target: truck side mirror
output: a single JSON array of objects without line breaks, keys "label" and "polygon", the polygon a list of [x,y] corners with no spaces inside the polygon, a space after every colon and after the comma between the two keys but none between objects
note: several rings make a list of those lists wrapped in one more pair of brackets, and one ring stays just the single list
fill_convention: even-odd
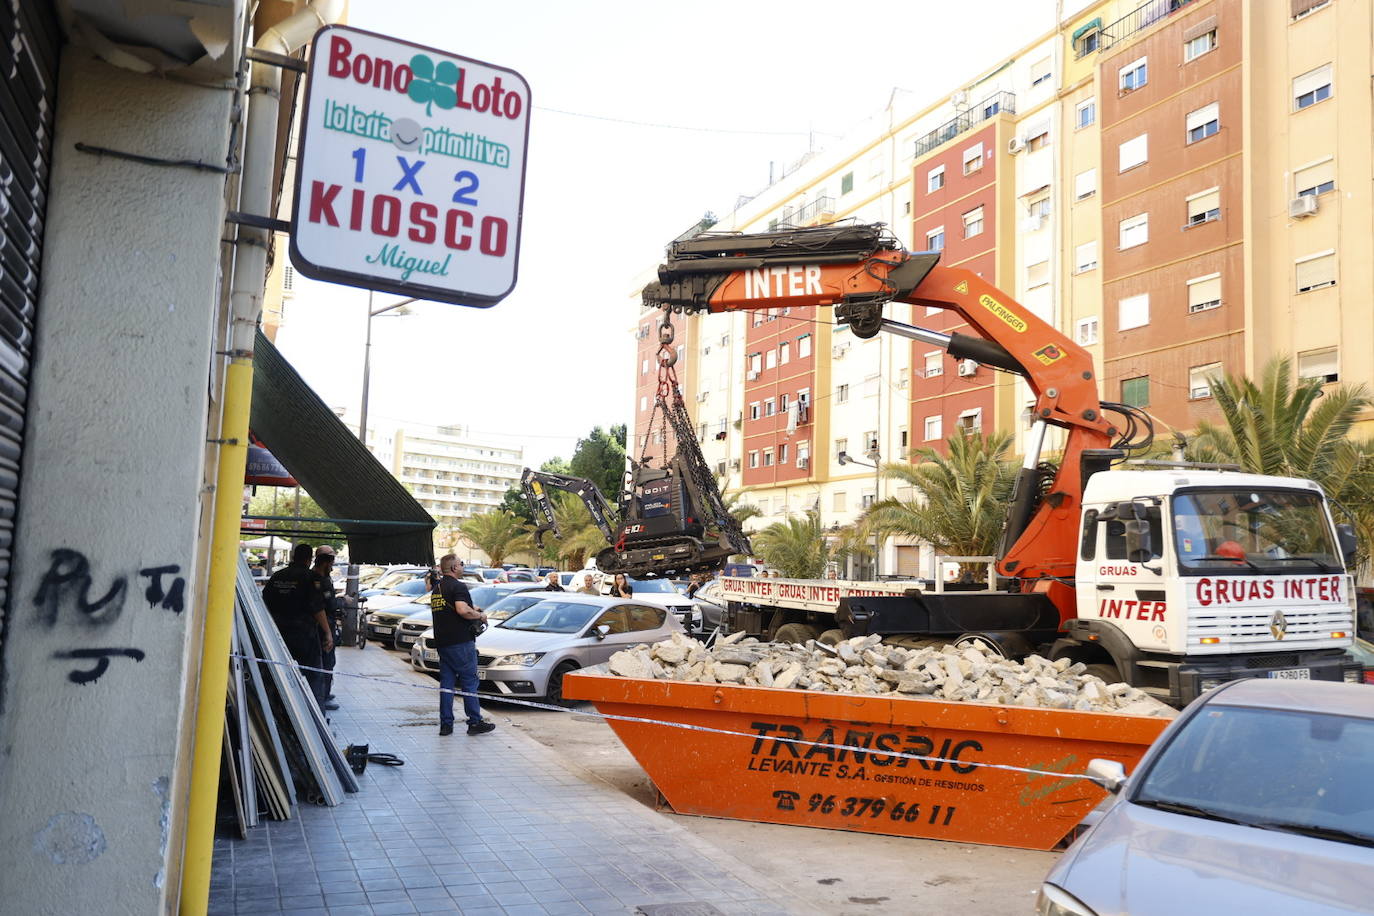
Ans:
[{"label": "truck side mirror", "polygon": [[1132,519],[1123,522],[1127,559],[1130,563],[1144,564],[1149,562],[1153,555],[1152,538],[1148,521]]},{"label": "truck side mirror", "polygon": [[1357,547],[1357,539],[1353,526],[1347,523],[1343,523],[1336,526],[1339,547],[1345,564],[1348,570],[1353,565]]}]

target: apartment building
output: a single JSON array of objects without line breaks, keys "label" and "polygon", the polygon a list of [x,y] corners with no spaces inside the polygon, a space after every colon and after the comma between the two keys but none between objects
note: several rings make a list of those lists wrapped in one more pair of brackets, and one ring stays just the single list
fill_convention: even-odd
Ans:
[{"label": "apartment building", "polygon": [[[1292,354],[1298,375],[1330,383],[1374,381],[1370,174],[1373,127],[1367,99],[1374,0],[1154,0],[1145,4],[1109,0],[1085,6],[972,80],[920,99],[895,93],[892,104],[831,150],[815,154],[721,220],[718,229],[748,232],[848,219],[884,222],[910,250],[941,250],[943,265],[967,268],[1006,291],[1093,354],[1103,400],[1143,408],[1162,437],[1218,415],[1207,378],[1224,371],[1255,374],[1275,352]],[[689,326],[699,376],[683,388],[714,466],[762,512],[754,528],[815,508],[826,526],[846,524],[875,499],[895,494],[865,464],[906,458],[962,429],[1011,431],[1021,448],[1033,399],[1025,381],[889,335],[859,341],[826,310],[777,308],[728,316],[675,316],[680,342]],[[946,333],[966,329],[957,314],[899,303],[887,316]],[[929,553],[899,541],[883,545],[879,573],[928,571]],[[657,317],[640,310],[639,333]]]}]

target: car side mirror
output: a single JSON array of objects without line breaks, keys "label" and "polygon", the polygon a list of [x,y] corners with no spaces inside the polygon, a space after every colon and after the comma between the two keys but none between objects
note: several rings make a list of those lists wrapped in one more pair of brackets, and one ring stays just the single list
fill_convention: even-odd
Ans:
[{"label": "car side mirror", "polygon": [[1339,546],[1345,564],[1348,570],[1353,565],[1357,548],[1357,540],[1354,527],[1347,523],[1336,525]]},{"label": "car side mirror", "polygon": [[592,634],[598,641],[604,640],[606,636],[610,634],[611,630],[610,625],[602,624],[597,626],[593,629]]},{"label": "car side mirror", "polygon": [[1099,758],[1095,758],[1089,761],[1085,771],[1088,778],[1112,794],[1117,794],[1127,781],[1127,776],[1123,765],[1119,761]]}]

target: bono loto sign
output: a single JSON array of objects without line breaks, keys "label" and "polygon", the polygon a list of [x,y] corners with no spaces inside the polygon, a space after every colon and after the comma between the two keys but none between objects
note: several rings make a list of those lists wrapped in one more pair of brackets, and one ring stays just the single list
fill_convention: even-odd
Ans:
[{"label": "bono loto sign", "polygon": [[511,292],[516,283],[531,98],[527,82],[512,70],[348,27],[332,26],[321,29],[313,39],[300,141],[291,232],[291,260],[300,272],[315,279],[478,307],[492,306]]}]

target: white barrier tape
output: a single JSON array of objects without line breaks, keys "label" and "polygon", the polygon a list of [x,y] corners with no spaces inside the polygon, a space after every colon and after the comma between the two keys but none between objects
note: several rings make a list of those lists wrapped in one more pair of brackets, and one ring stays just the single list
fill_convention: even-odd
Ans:
[{"label": "white barrier tape", "polygon": [[[744,733],[735,731],[641,717],[577,710],[510,697],[467,692],[456,688],[451,689],[408,682],[387,677],[348,673],[261,658],[235,653],[232,658],[293,667],[301,671],[312,671],[340,677],[348,677],[422,690],[512,704],[537,709],[597,717],[603,719],[655,725],[715,734],[860,753],[868,756],[911,760],[919,762],[947,764],[968,767],[973,761],[913,754],[896,750],[812,741],[773,734]],[[1031,774],[1036,776],[1095,781],[1085,774],[1040,769],[978,761],[976,767]]]}]

